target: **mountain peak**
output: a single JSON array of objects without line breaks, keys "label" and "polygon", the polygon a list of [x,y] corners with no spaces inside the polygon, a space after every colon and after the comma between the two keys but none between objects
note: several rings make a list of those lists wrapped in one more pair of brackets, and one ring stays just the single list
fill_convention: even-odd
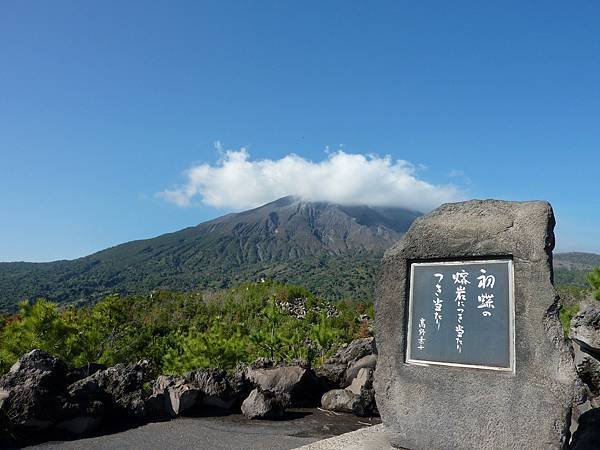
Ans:
[{"label": "mountain peak", "polygon": [[246,281],[262,274],[284,281],[296,280],[292,267],[305,267],[301,270],[319,271],[318,264],[323,264],[323,258],[333,261],[335,274],[321,274],[320,278],[336,279],[331,293],[335,296],[341,295],[340,284],[345,282],[337,262],[347,258],[377,258],[406,231],[418,213],[397,208],[379,208],[367,206],[347,206],[326,202],[314,202],[291,196],[287,196],[250,210],[226,215],[190,228],[149,239],[125,243],[76,260],[37,264],[25,263],[0,265],[0,303],[13,308],[19,299],[43,296],[56,301],[89,301],[114,292],[125,294],[147,292],[153,289],[186,290],[227,286],[235,280]]}]

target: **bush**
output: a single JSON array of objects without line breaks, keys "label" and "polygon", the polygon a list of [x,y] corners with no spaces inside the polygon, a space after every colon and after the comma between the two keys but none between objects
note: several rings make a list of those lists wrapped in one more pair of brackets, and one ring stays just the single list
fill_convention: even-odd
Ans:
[{"label": "bush", "polygon": [[565,338],[569,338],[570,328],[570,324],[572,319],[579,311],[579,305],[577,304],[568,306],[564,305],[561,308],[559,315]]},{"label": "bush", "polygon": [[591,271],[587,276],[587,280],[591,287],[593,291],[593,296],[595,299],[600,301],[600,266]]},{"label": "bush", "polygon": [[[203,293],[154,292],[146,296],[110,296],[93,306],[73,307],[61,311],[56,304],[40,299],[34,303],[22,302],[18,314],[5,318],[0,329],[0,369],[3,373],[23,354],[34,348],[40,348],[62,359],[72,367],[91,362],[113,365],[120,362],[129,363],[147,358],[160,373],[179,374],[198,367],[214,367],[231,369],[241,362],[249,363],[262,356],[281,362],[302,359],[318,365],[341,344],[368,333],[373,315],[372,305],[359,301],[348,300],[333,304],[314,296],[303,288],[272,282],[247,283],[237,288]],[[301,304],[307,314],[299,315],[289,306]]]}]

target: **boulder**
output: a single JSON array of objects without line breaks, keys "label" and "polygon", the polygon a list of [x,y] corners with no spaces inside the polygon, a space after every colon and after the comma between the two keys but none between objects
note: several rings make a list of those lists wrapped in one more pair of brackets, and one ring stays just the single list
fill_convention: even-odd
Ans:
[{"label": "boulder", "polygon": [[373,354],[371,355],[367,355],[351,363],[346,371],[345,378],[346,376],[345,385],[347,386],[351,384],[360,371],[364,368],[368,368],[374,370],[376,366],[377,359],[377,355]]},{"label": "boulder", "polygon": [[575,315],[571,321],[570,330],[570,335],[572,339],[579,343],[591,353],[600,356],[600,303],[588,303],[584,308]]},{"label": "boulder", "polygon": [[322,392],[322,386],[313,370],[311,368],[299,365],[293,366],[281,366],[268,369],[256,369],[248,368],[246,373],[247,377],[256,387],[260,387],[264,390],[286,393],[290,396],[290,401],[293,406],[309,406],[317,404]]},{"label": "boulder", "polygon": [[88,363],[80,367],[74,368],[67,370],[66,377],[66,384],[69,385],[89,376],[101,370],[105,370],[107,368],[105,365],[94,363]]},{"label": "boulder", "polygon": [[347,412],[349,413],[353,412],[353,405],[357,396],[352,392],[346,389],[335,389],[327,392],[322,396],[321,401],[322,408],[330,411]]},{"label": "boulder", "polygon": [[346,364],[325,363],[315,369],[316,376],[324,391],[340,388],[344,387],[345,383],[346,368]]},{"label": "boulder", "polygon": [[360,369],[357,375],[349,386],[345,389],[354,395],[350,404],[349,405],[352,413],[358,416],[371,416],[378,415],[378,412],[375,399],[375,392],[373,388],[374,370],[373,368],[365,367]]},{"label": "boulder", "polygon": [[[559,301],[552,282],[552,255],[555,221],[551,206],[545,202],[508,202],[492,200],[473,200],[465,202],[445,204],[414,222],[408,232],[391,248],[387,250],[380,266],[375,301],[375,333],[378,349],[378,358],[374,384],[378,405],[391,446],[398,448],[475,448],[479,449],[518,448],[560,449],[568,445],[570,421],[574,399],[579,396],[575,366],[559,320]],[[409,292],[412,261],[456,261],[511,256],[514,270],[514,299],[515,372],[508,376],[485,370],[412,364],[406,363],[409,310],[407,300]]]},{"label": "boulder", "polygon": [[125,417],[131,419],[142,419],[146,415],[146,411],[143,390],[145,379],[146,364],[142,362],[130,365],[119,364],[104,370],[99,371],[68,386],[68,395],[79,404],[96,400],[100,400],[115,418]]},{"label": "boulder", "polygon": [[244,372],[237,372],[229,375],[225,370],[217,369],[198,369],[187,373],[184,377],[186,382],[198,389],[202,396],[201,402],[202,404],[228,410],[239,406],[250,390],[249,385]]},{"label": "boulder", "polygon": [[377,352],[375,341],[373,337],[366,338],[362,338],[354,340],[349,343],[344,345],[338,349],[336,353],[326,361],[326,363],[333,364],[342,364],[347,365],[365,356],[378,353]]},{"label": "boulder", "polygon": [[72,435],[79,436],[88,434],[97,429],[104,417],[105,409],[104,405],[101,401],[95,400],[82,403],[76,403],[66,402],[63,406],[61,420],[56,424],[56,428],[64,431]]},{"label": "boulder", "polygon": [[378,411],[376,403],[375,393],[375,389],[362,389],[360,394],[356,395],[353,403],[352,404],[352,411],[356,416],[365,417],[370,417],[378,415]]},{"label": "boulder", "polygon": [[[339,348],[336,353],[317,369],[316,373],[321,384],[326,390],[341,388],[348,386],[356,375],[361,367],[374,367],[376,360],[377,348],[373,337],[357,339]],[[346,373],[350,369],[352,373]]]},{"label": "boulder", "polygon": [[149,412],[156,415],[174,417],[195,406],[196,402],[201,396],[201,391],[194,385],[187,383],[183,377],[159,376],[152,386],[152,393],[147,400],[146,403]]},{"label": "boulder", "polygon": [[572,438],[570,448],[573,450],[588,450],[600,448],[600,409],[591,409],[580,416],[578,427]]},{"label": "boulder", "polygon": [[590,401],[591,406],[595,407],[600,406],[598,397],[600,397],[600,362],[586,351],[587,346],[581,346],[577,341],[573,341],[573,345],[575,366],[580,379],[585,384],[587,392],[587,396]]},{"label": "boulder", "polygon": [[373,368],[361,368],[356,376],[353,380],[351,384],[345,389],[347,389],[357,395],[358,395],[364,390],[373,388]]},{"label": "boulder", "polygon": [[282,417],[285,413],[285,409],[289,403],[290,397],[288,394],[276,391],[264,390],[259,387],[254,389],[241,405],[241,411],[248,419],[277,419]]},{"label": "boulder", "polygon": [[65,401],[64,395],[66,366],[63,362],[41,350],[33,350],[19,359],[11,368],[9,372],[0,378],[1,408],[2,413],[7,419],[9,427],[18,432],[39,431],[47,429],[56,423],[63,415],[62,408]]}]

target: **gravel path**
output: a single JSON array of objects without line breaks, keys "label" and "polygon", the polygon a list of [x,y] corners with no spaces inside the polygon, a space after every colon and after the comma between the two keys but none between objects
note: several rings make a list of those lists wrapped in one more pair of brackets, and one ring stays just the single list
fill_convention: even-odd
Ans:
[{"label": "gravel path", "polygon": [[50,442],[27,448],[34,449],[191,449],[223,450],[227,449],[266,450],[293,449],[326,438],[362,428],[367,424],[378,424],[381,420],[358,418],[349,414],[335,414],[315,409],[295,409],[290,411],[287,420],[275,421],[251,421],[238,414],[216,417],[181,417],[171,421],[152,423],[135,428],[95,437],[70,441]]}]

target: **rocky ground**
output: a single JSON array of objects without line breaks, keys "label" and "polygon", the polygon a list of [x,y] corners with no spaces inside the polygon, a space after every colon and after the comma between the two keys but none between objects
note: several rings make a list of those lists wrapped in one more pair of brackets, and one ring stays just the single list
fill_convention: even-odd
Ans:
[{"label": "rocky ground", "polygon": [[115,426],[127,429],[154,422],[170,420],[179,416],[234,415],[241,412],[246,420],[284,420],[290,418],[290,408],[323,406],[326,410],[351,413],[359,417],[377,416],[373,386],[373,373],[376,362],[376,350],[373,338],[358,339],[343,347],[322,366],[315,370],[301,362],[289,365],[276,365],[269,361],[261,360],[250,366],[240,366],[234,373],[216,369],[198,369],[181,376],[159,376],[156,380],[149,379],[150,370],[146,362],[129,365],[120,364],[107,368],[95,364],[71,370],[61,361],[40,350],[35,350],[23,356],[0,380],[0,445],[18,445],[55,440],[73,439],[111,432]]},{"label": "rocky ground", "polygon": [[[0,380],[0,447],[12,445],[37,445],[41,448],[207,448],[249,448],[274,449],[295,448],[325,438],[379,423],[373,388],[373,372],[378,358],[373,337],[354,341],[343,347],[323,365],[314,369],[300,362],[289,365],[276,365],[264,359],[229,373],[218,369],[197,369],[179,377],[163,376],[148,380],[148,366],[143,362],[106,368],[97,364],[69,370],[62,361],[36,349],[22,357]],[[573,409],[573,419],[571,449],[600,448],[600,308],[600,302],[585,303],[572,321],[570,334],[575,362],[583,394]]]}]

